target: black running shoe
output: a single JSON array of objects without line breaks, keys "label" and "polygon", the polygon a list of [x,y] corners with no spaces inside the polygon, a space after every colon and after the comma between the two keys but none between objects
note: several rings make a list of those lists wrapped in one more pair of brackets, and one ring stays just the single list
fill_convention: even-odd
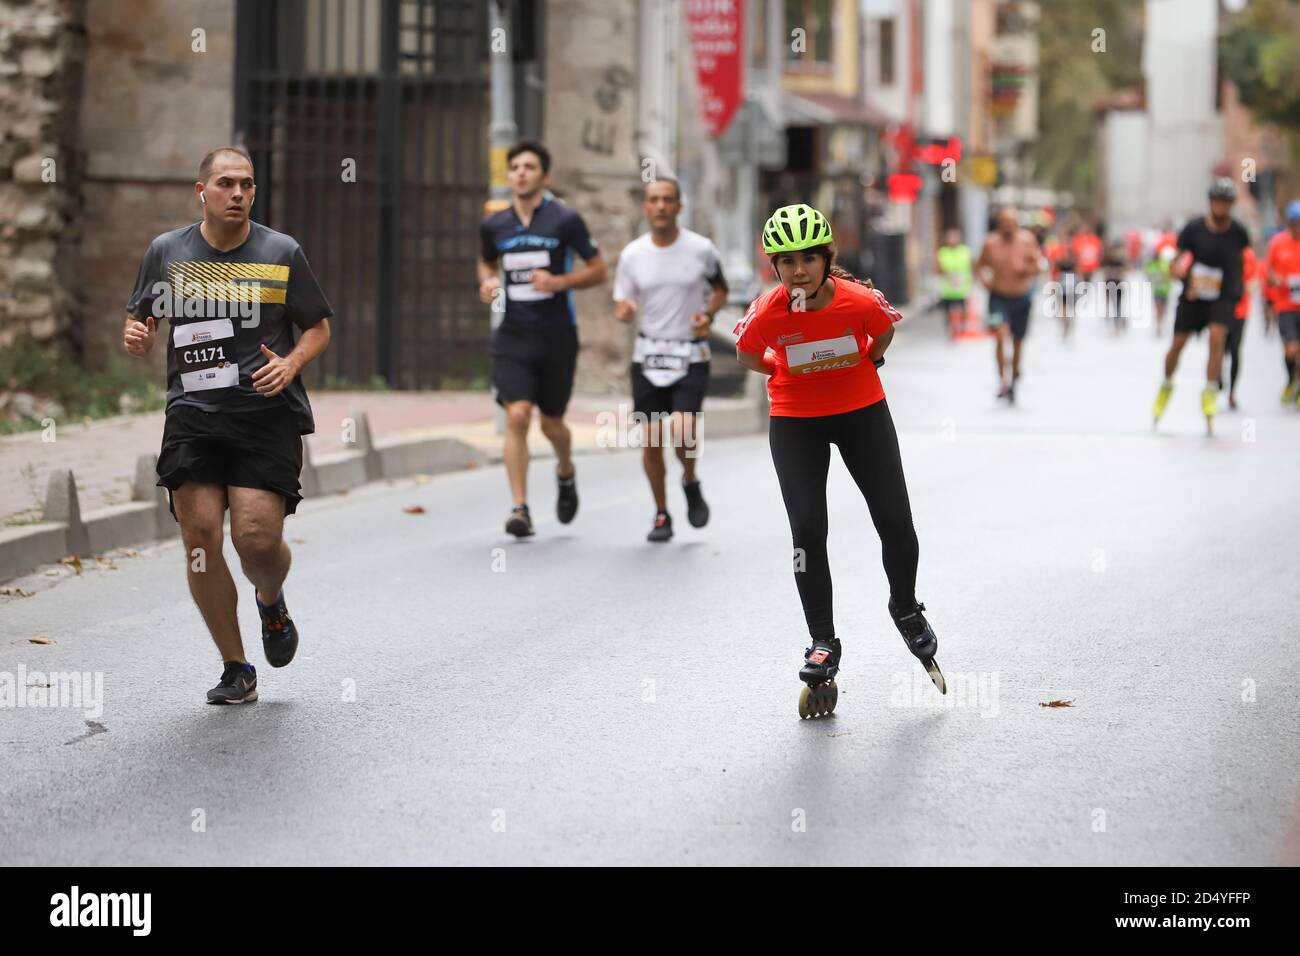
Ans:
[{"label": "black running shoe", "polygon": [[932,659],[937,651],[937,637],[923,614],[925,606],[917,602],[912,609],[905,611],[895,606],[892,597],[889,602],[889,611],[897,627],[912,653],[923,661]]},{"label": "black running shoe", "polygon": [[579,503],[576,487],[576,469],[567,479],[557,476],[558,492],[556,511],[558,520],[563,524],[571,523],[577,512]]},{"label": "black running shoe", "polygon": [[212,704],[236,704],[254,702],[258,697],[256,687],[257,682],[255,668],[250,664],[228,661],[224,665],[223,673],[218,685],[207,692],[207,703]]},{"label": "black running shoe", "polygon": [[710,516],[710,509],[702,495],[700,480],[690,482],[683,482],[683,487],[688,503],[688,520],[692,527],[699,528],[706,526]]},{"label": "black running shoe", "polygon": [[655,517],[654,526],[647,536],[647,540],[651,542],[665,542],[671,539],[673,535],[672,524],[671,518],[667,512],[658,512]]},{"label": "black running shoe", "polygon": [[534,531],[528,506],[525,504],[514,507],[505,525],[506,532],[520,539],[533,535]]},{"label": "black running shoe", "polygon": [[273,667],[282,667],[288,665],[294,658],[298,645],[298,635],[295,625],[290,617],[281,591],[273,605],[265,607],[255,593],[255,599],[261,619],[264,653],[269,664]]}]

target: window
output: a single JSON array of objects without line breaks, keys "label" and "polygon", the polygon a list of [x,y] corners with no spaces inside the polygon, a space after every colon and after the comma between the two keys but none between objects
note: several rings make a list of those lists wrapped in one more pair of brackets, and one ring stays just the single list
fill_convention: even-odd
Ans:
[{"label": "window", "polygon": [[896,43],[895,30],[895,21],[891,18],[879,20],[878,39],[879,82],[881,86],[893,86],[896,80],[896,71],[895,48]]},{"label": "window", "polygon": [[832,0],[785,0],[785,22],[788,47],[787,65],[795,69],[825,70],[832,64],[832,18],[831,14]]}]

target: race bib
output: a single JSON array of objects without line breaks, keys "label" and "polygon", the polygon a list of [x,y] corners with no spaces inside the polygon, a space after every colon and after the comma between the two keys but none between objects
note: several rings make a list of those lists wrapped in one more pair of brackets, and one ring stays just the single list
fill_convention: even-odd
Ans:
[{"label": "race bib", "polygon": [[538,291],[531,285],[533,269],[547,269],[551,263],[550,253],[544,250],[507,252],[502,257],[502,265],[505,275],[508,299],[521,302],[545,300],[553,297],[554,293]]},{"label": "race bib", "polygon": [[[634,348],[633,361],[642,365],[642,375],[656,387],[670,387],[684,378],[692,361],[707,360],[707,344],[688,341],[653,339],[639,335]],[[705,359],[696,358],[701,353],[700,344],[704,347]]]},{"label": "race bib", "polygon": [[182,388],[186,392],[233,387],[239,385],[239,370],[233,356],[234,330],[231,319],[215,319],[179,325],[173,329],[173,344]]},{"label": "race bib", "polygon": [[799,375],[822,371],[851,367],[860,363],[862,358],[856,337],[852,335],[846,335],[838,338],[786,346],[787,364],[791,375]]},{"label": "race bib", "polygon": [[1189,274],[1190,298],[1200,301],[1214,301],[1220,297],[1223,278],[1223,269],[1210,267],[1200,263],[1194,263]]}]

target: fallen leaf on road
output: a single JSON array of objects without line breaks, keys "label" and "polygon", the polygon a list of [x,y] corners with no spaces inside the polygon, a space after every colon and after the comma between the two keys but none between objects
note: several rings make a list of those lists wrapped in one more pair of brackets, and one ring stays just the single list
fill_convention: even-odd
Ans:
[{"label": "fallen leaf on road", "polygon": [[339,495],[347,495],[349,492],[349,490],[345,488],[346,489],[341,489],[336,493]]},{"label": "fallen leaf on road", "polygon": [[1073,703],[1072,699],[1070,700],[1055,700],[1045,703],[1040,702],[1039,706],[1044,707],[1072,707]]},{"label": "fallen leaf on road", "polygon": [[403,511],[408,514],[425,514],[425,507],[418,505],[411,505],[404,508]]},{"label": "fallen leaf on road", "polygon": [[45,572],[46,576],[59,576],[59,571],[52,569]]},{"label": "fallen leaf on road", "polygon": [[465,463],[464,468],[467,469],[476,469],[479,467],[479,463],[476,461],[472,461]]},{"label": "fallen leaf on road", "polygon": [[431,479],[431,476],[424,474],[417,474],[415,477],[415,482],[422,485],[430,483]]},{"label": "fallen leaf on road", "polygon": [[29,639],[30,643],[36,644],[47,645],[57,644],[57,641],[54,640],[45,635],[38,635]]},{"label": "fallen leaf on road", "polygon": [[126,557],[137,557],[139,554],[139,552],[133,549],[122,549],[121,554]]},{"label": "fallen leaf on road", "polygon": [[96,556],[96,565],[107,569],[114,570],[118,569],[115,563],[112,559]]},{"label": "fallen leaf on road", "polygon": [[80,575],[82,571],[82,563],[79,557],[75,555],[60,559],[60,563],[73,567],[78,575]]},{"label": "fallen leaf on road", "polygon": [[26,591],[21,588],[9,588],[0,588],[0,595],[23,597],[29,597],[34,595],[34,592]]}]

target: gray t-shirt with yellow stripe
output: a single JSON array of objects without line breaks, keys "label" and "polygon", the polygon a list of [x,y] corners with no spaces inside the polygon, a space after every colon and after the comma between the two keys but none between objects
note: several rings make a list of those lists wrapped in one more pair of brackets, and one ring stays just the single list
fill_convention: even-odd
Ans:
[{"label": "gray t-shirt with yellow stripe", "polygon": [[127,311],[141,320],[152,314],[156,321],[158,335],[167,338],[167,408],[180,403],[212,412],[248,412],[288,404],[305,435],[315,428],[305,388],[299,378],[270,400],[255,391],[250,376],[269,361],[259,347],[264,344],[276,355],[287,356],[294,346],[293,325],[305,330],[333,314],[299,244],[291,237],[252,221],[246,242],[224,253],[207,244],[197,223],[155,237],[143,259]]}]

